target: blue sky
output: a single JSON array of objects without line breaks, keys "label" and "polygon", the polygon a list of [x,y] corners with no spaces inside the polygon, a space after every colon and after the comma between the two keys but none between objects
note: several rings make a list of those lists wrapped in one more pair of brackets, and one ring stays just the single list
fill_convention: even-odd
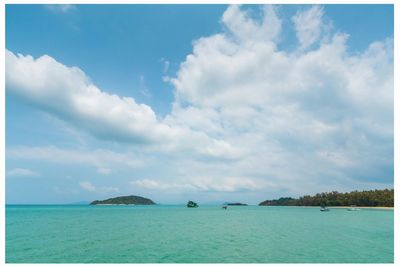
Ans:
[{"label": "blue sky", "polygon": [[393,187],[393,5],[283,5],[277,6],[173,5],[6,5],[6,203],[66,203],[131,194],[146,196],[160,203],[182,203],[192,198],[201,202],[239,201],[256,203],[269,198],[307,194],[335,190],[343,191]]}]

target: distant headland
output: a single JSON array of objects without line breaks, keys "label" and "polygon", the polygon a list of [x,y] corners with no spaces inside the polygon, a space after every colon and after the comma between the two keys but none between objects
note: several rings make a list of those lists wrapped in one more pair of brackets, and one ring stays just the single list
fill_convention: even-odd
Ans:
[{"label": "distant headland", "polygon": [[[320,193],[313,195],[315,196],[306,195],[298,198],[286,197],[282,197],[278,199],[266,200],[257,205],[262,206],[328,206],[345,207],[354,205],[361,207],[394,207],[394,189],[385,189],[381,190],[357,191],[342,193],[336,191]],[[131,195],[129,196],[123,196],[111,198],[103,200],[96,200],[90,203],[90,205],[155,205],[156,203],[151,199],[139,196]],[[248,204],[237,202],[224,202],[223,206],[247,206]],[[198,207],[197,202],[189,201],[187,205],[189,207]]]},{"label": "distant headland", "polygon": [[260,203],[259,202],[259,206],[318,206],[322,205],[327,206],[347,206],[354,205],[368,207],[394,207],[394,189],[385,189],[383,190],[355,191],[344,193],[340,193],[336,191],[329,192],[325,193],[320,193],[313,196],[306,195],[297,199],[296,198],[286,197],[281,198],[272,200],[266,200]]},{"label": "distant headland", "polygon": [[226,203],[227,206],[248,206],[248,204],[236,202],[232,203]]},{"label": "distant headland", "polygon": [[104,200],[96,200],[90,203],[90,205],[155,205],[156,203],[150,199],[139,196],[131,195],[129,196],[123,196],[112,198],[111,198]]}]

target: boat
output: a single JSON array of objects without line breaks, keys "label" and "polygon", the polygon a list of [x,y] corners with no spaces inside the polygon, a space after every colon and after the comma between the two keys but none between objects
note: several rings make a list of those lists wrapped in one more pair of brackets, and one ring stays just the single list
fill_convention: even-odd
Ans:
[{"label": "boat", "polygon": [[223,205],[222,208],[223,209],[227,210],[227,205]]},{"label": "boat", "polygon": [[348,209],[347,207],[347,211],[357,211],[361,210],[359,207],[358,209],[356,205],[351,205]]},{"label": "boat", "polygon": [[198,204],[192,201],[188,201],[187,206],[189,208],[197,208],[198,206]]},{"label": "boat", "polygon": [[321,205],[320,210],[322,212],[330,211],[330,209],[326,207],[324,206],[326,205]]}]

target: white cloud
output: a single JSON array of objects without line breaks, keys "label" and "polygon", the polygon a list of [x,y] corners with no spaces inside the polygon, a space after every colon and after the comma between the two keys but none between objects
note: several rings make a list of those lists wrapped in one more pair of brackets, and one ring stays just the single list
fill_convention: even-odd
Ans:
[{"label": "white cloud", "polygon": [[197,178],[192,177],[184,180],[175,181],[171,181],[165,182],[161,180],[148,179],[144,179],[136,180],[131,182],[132,185],[147,189],[156,190],[174,190],[183,191],[181,190],[190,191],[202,191],[225,192],[250,191],[261,190],[264,188],[264,183],[261,181],[256,181],[253,179],[242,177],[225,177],[222,179],[214,179],[205,177],[201,177]]},{"label": "white cloud", "polygon": [[142,160],[137,158],[136,154],[126,153],[119,153],[108,150],[96,149],[97,150],[71,149],[63,149],[53,146],[47,146],[45,147],[16,147],[8,148],[6,152],[7,158],[14,159],[45,160],[44,161],[62,164],[82,164],[96,167],[99,173],[105,174],[105,172],[111,172],[110,168],[104,167],[109,165],[109,164],[132,167],[138,167],[143,164]]},{"label": "white cloud", "polygon": [[324,14],[323,7],[316,5],[308,9],[303,11],[297,11],[296,15],[291,18],[294,24],[296,32],[296,35],[300,44],[300,49],[305,49],[309,47],[313,44],[320,38],[323,29],[323,23],[322,19]]},{"label": "white cloud", "polygon": [[78,67],[68,67],[45,55],[35,60],[30,56],[16,55],[6,50],[6,81],[8,90],[39,108],[47,111],[65,120],[100,139],[141,143],[166,141],[174,136],[174,131],[167,125],[158,122],[155,114],[149,106],[137,103],[133,98],[108,94],[98,89]]},{"label": "white cloud", "polygon": [[151,99],[152,95],[148,88],[147,88],[144,75],[140,75],[139,77],[140,85],[140,93],[144,96]]},{"label": "white cloud", "polygon": [[98,168],[97,171],[98,173],[103,175],[107,175],[111,173],[111,169],[107,168]]},{"label": "white cloud", "polygon": [[170,61],[167,60],[163,58],[161,58],[160,61],[163,65],[162,73],[165,74],[168,72],[170,65]]},{"label": "white cloud", "polygon": [[79,186],[83,189],[89,192],[95,192],[106,193],[115,192],[119,192],[119,188],[115,187],[108,187],[106,186],[98,187],[94,185],[90,182],[86,181],[81,181],[80,183],[79,181]]},{"label": "white cloud", "polygon": [[95,186],[92,183],[85,181],[81,182],[79,184],[81,188],[87,191],[91,192],[95,192],[96,190]]},{"label": "white cloud", "polygon": [[[252,18],[249,12],[238,6],[230,6],[221,18],[226,31],[196,40],[193,44],[193,51],[182,63],[175,77],[167,77],[175,88],[173,109],[164,119],[157,116],[149,106],[137,103],[133,98],[107,94],[96,87],[80,69],[65,66],[48,56],[37,58],[6,53],[6,75],[7,89],[33,105],[60,118],[100,139],[139,144],[142,154],[167,155],[165,178],[136,180],[132,183],[140,188],[232,192],[243,190],[254,191],[271,188],[287,192],[304,193],[336,189],[354,189],[354,185],[374,186],[393,183],[393,40],[389,39],[372,43],[366,50],[353,54],[348,51],[347,40],[352,36],[337,32],[332,27],[327,33],[323,9],[319,5],[297,13],[293,18],[299,45],[293,52],[281,51],[276,43],[281,42],[282,23],[276,8],[269,6],[262,8],[262,19]],[[105,160],[115,156],[105,157],[100,161],[97,150],[95,158],[84,153],[76,158],[99,168],[108,168]],[[72,155],[50,148],[54,157],[74,160]],[[27,155],[23,151],[8,149],[7,156]],[[29,152],[39,158],[52,159],[40,150]],[[117,154],[118,163],[129,158]]]},{"label": "white cloud", "polygon": [[[347,52],[347,39],[351,37],[343,33],[327,32],[323,29],[323,9],[317,6],[296,15],[296,21],[305,27],[296,31],[301,35],[300,47],[291,53],[277,49],[276,43],[271,43],[270,38],[254,37],[253,32],[261,33],[265,26],[250,18],[247,13],[236,6],[232,6],[225,12],[223,21],[231,32],[201,38],[194,43],[193,51],[182,64],[176,76],[169,79],[176,88],[173,109],[167,119],[171,125],[183,124],[194,130],[201,131],[210,136],[216,136],[230,144],[240,153],[238,161],[228,166],[213,164],[198,166],[191,164],[186,173],[207,174],[224,171],[225,176],[239,175],[247,177],[262,177],[273,184],[294,192],[299,191],[299,185],[315,192],[332,183],[342,188],[356,184],[355,180],[364,180],[367,187],[373,170],[381,175],[372,179],[386,183],[392,181],[393,176],[385,177],[393,168],[393,48],[391,39],[372,43],[367,50],[354,54]],[[315,43],[317,47],[311,51],[302,50]]]},{"label": "white cloud", "polygon": [[36,177],[41,175],[37,172],[29,169],[23,168],[15,168],[7,172],[7,176],[12,177],[12,176],[19,177]]},{"label": "white cloud", "polygon": [[46,9],[54,13],[67,13],[76,9],[76,6],[71,4],[46,4],[48,5],[44,5],[45,9]]},{"label": "white cloud", "polygon": [[138,104],[132,97],[121,97],[103,92],[92,83],[82,70],[76,67],[68,67],[46,55],[36,59],[30,56],[16,55],[6,49],[6,80],[7,90],[34,106],[61,119],[101,140],[115,141],[119,143],[127,143],[145,146],[150,149],[163,150],[180,150],[185,151],[190,150],[200,155],[214,157],[231,158],[233,148],[226,141],[211,138],[201,132],[192,132],[187,126],[169,125],[168,122],[157,118],[152,108],[144,104]]},{"label": "white cloud", "polygon": [[222,21],[232,34],[236,38],[241,42],[264,41],[276,40],[281,32],[281,21],[278,17],[276,13],[276,8],[270,5],[264,6],[263,10],[263,20],[259,22],[251,18],[249,14],[245,11],[241,10],[239,5],[230,5],[223,15]]}]

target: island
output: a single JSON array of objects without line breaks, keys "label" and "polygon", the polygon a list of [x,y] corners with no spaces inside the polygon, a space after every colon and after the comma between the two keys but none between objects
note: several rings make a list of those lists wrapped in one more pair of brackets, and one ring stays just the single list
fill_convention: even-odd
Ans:
[{"label": "island", "polygon": [[248,206],[248,204],[236,202],[234,203],[225,203],[225,205],[230,206]]},{"label": "island", "polygon": [[324,193],[319,193],[313,196],[308,195],[300,197],[301,198],[284,197],[277,199],[270,200],[266,200],[260,203],[259,202],[259,206],[322,206],[320,205],[329,206],[349,206],[372,207],[394,207],[394,189],[385,189],[381,190],[357,191],[342,193],[335,191]]},{"label": "island", "polygon": [[157,204],[150,199],[139,196],[131,195],[129,196],[123,196],[112,198],[111,198],[104,200],[96,200],[90,203],[90,205],[153,205]]}]

